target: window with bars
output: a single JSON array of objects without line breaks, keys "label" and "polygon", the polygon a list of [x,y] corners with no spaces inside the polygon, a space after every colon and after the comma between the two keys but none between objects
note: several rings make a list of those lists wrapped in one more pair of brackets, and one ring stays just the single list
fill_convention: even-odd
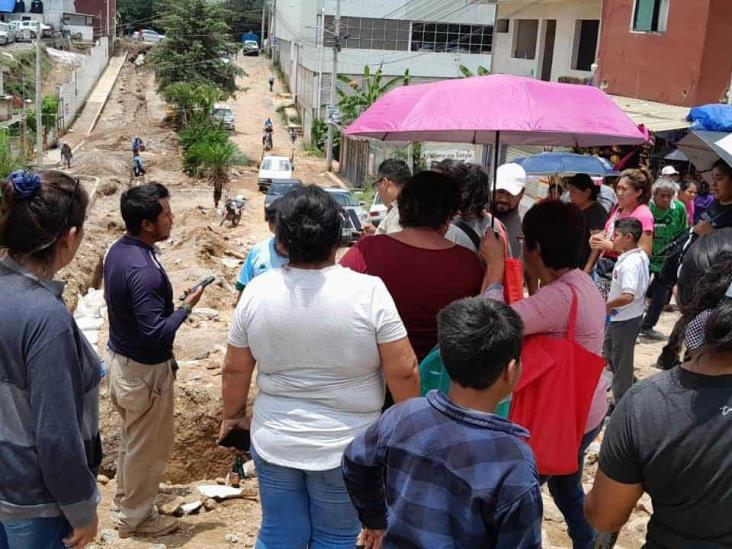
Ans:
[{"label": "window with bars", "polygon": [[483,25],[449,24],[421,22],[412,22],[411,51],[453,52],[478,54],[492,53],[493,26]]}]

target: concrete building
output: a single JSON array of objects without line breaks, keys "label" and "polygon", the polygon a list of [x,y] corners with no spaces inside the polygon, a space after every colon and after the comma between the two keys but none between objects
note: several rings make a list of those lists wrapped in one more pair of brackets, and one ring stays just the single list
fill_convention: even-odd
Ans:
[{"label": "concrete building", "polygon": [[[341,35],[345,37],[339,57],[338,72],[357,80],[367,64],[374,71],[380,64],[386,76],[402,75],[407,68],[414,83],[461,76],[460,65],[476,72],[479,66],[490,68],[493,37],[494,6],[475,3],[469,0],[371,0],[364,2],[341,0]],[[309,140],[312,121],[322,115],[328,103],[336,0],[277,0],[273,11],[271,25],[275,57],[279,62],[291,91],[295,94],[299,110],[302,116],[304,138]]]},{"label": "concrete building", "polygon": [[727,100],[725,93],[729,89],[732,72],[732,46],[730,42],[732,27],[732,0],[604,0],[599,65],[599,83],[607,93],[676,105],[690,106]]},{"label": "concrete building", "polygon": [[483,2],[496,4],[496,15],[492,73],[504,73],[537,78],[549,81],[557,81],[561,78],[568,79],[587,79],[592,77],[592,65],[596,59],[601,13],[601,0],[545,0],[541,2],[530,0],[482,0]]},{"label": "concrete building", "polygon": [[[14,0],[6,0],[0,7],[0,13],[5,8],[5,12],[1,13],[2,19],[7,21],[29,19],[39,19],[51,26],[57,31],[62,30],[67,26],[72,28],[67,30],[79,32],[86,38],[90,30],[93,38],[101,36],[114,36],[116,27],[116,6],[117,0],[45,0],[40,4],[35,4],[30,0],[23,0],[24,11],[20,12],[13,11],[17,4]],[[42,11],[38,11],[39,7]]]}]

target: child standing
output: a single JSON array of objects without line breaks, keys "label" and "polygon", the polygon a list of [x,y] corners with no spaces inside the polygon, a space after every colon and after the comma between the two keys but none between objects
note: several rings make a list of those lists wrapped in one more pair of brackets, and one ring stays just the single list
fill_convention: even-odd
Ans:
[{"label": "child standing", "polygon": [[355,439],[345,451],[342,464],[346,485],[363,526],[360,542],[367,548],[383,547],[488,547],[537,548],[541,546],[542,502],[533,454],[523,439],[529,435],[526,430],[494,414],[497,404],[514,389],[520,374],[519,360],[523,328],[519,315],[506,305],[486,298],[467,298],[452,303],[438,314],[438,337],[443,363],[452,381],[449,395],[436,391],[429,392],[426,397],[409,400],[386,411],[380,420]]},{"label": "child standing", "polygon": [[612,388],[614,400],[616,405],[632,384],[633,380],[634,351],[636,340],[639,334],[645,309],[644,300],[650,281],[649,269],[650,265],[648,255],[637,245],[643,233],[641,222],[635,218],[626,218],[616,222],[614,229],[613,249],[620,254],[614,267],[606,308],[610,321],[606,334],[604,346],[604,355],[613,374]]}]

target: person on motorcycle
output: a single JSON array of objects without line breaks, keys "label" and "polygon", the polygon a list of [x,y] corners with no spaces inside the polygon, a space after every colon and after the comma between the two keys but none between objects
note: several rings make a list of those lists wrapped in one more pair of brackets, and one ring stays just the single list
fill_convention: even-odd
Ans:
[{"label": "person on motorcycle", "polygon": [[271,119],[271,118],[268,117],[265,121],[264,124],[264,128],[265,132],[269,131],[269,132],[273,131],[273,123]]}]

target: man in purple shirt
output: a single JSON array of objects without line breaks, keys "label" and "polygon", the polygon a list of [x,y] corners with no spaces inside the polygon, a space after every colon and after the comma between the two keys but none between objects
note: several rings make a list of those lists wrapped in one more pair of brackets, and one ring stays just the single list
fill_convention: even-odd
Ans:
[{"label": "man in purple shirt", "polygon": [[174,439],[173,409],[174,405],[174,359],[172,351],[175,334],[204,293],[202,288],[190,293],[177,311],[173,303],[173,288],[163,267],[158,259],[155,244],[169,238],[173,220],[168,191],[163,185],[153,183],[128,189],[121,197],[121,212],[128,232],[110,247],[104,262],[104,285],[109,317],[110,398],[121,417],[121,425],[115,502],[119,512],[118,530],[121,538],[133,535],[161,536],[176,530],[179,522],[172,517],[157,515],[153,505]]}]

